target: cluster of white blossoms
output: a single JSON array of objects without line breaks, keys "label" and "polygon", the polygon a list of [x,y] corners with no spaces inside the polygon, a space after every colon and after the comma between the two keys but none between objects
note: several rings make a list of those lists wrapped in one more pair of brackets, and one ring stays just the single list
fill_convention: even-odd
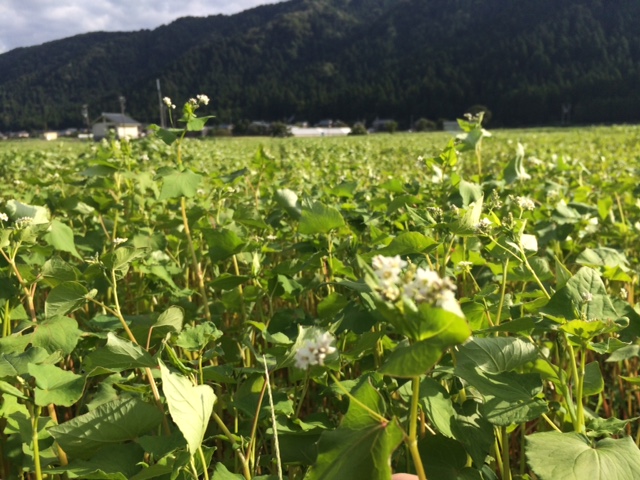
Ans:
[{"label": "cluster of white blossoms", "polygon": [[480,220],[475,226],[475,230],[479,233],[486,233],[490,230],[493,225],[493,223],[489,219],[485,217]]},{"label": "cluster of white blossoms", "polygon": [[535,209],[535,205],[534,201],[530,198],[525,196],[518,196],[517,198],[516,196],[516,201],[519,208],[523,210],[531,210],[531,211]]},{"label": "cluster of white blossoms", "polygon": [[124,243],[129,240],[126,238],[117,237],[115,238],[114,238],[112,243],[116,246]]},{"label": "cluster of white blossoms", "polygon": [[388,299],[395,300],[400,296],[400,287],[404,282],[402,277],[403,269],[407,266],[407,262],[401,259],[399,255],[392,257],[386,257],[381,255],[377,255],[372,260],[372,265],[383,295]]},{"label": "cluster of white blossoms", "polygon": [[396,301],[403,295],[416,303],[428,303],[435,306],[463,316],[455,296],[456,285],[449,279],[440,277],[437,272],[424,268],[410,268],[405,270],[408,264],[398,256],[388,257],[377,255],[372,260],[372,265],[382,294],[387,300]]},{"label": "cluster of white blossoms", "polygon": [[33,218],[29,217],[22,217],[15,220],[15,227],[19,229],[28,227],[29,226],[33,224]]},{"label": "cluster of white blossoms", "polygon": [[302,347],[295,354],[295,364],[297,368],[305,370],[314,365],[324,365],[324,361],[327,355],[333,354],[337,349],[331,345],[333,338],[329,333],[325,332],[310,340],[307,340]]},{"label": "cluster of white blossoms", "polygon": [[208,105],[208,104],[210,100],[208,96],[203,94],[199,94],[194,98],[190,98],[188,102],[190,104],[194,107],[196,107],[202,104],[203,105]]},{"label": "cluster of white blossoms", "polygon": [[176,107],[176,105],[172,103],[172,101],[170,97],[164,97],[162,101],[168,108],[175,109]]},{"label": "cluster of white blossoms", "polygon": [[0,212],[0,221],[7,222],[9,219],[7,214],[2,212],[1,214]]}]

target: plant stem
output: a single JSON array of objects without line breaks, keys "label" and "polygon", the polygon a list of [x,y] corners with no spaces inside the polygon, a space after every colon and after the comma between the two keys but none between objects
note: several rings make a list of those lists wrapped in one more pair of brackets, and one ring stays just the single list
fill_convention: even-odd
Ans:
[{"label": "plant stem", "polygon": [[585,429],[584,406],[584,384],[586,369],[586,356],[584,350],[581,348],[579,352],[580,356],[580,360],[577,383],[577,392],[576,396],[577,402],[577,413],[578,423],[580,427],[580,433],[584,433]]},{"label": "plant stem", "polygon": [[215,411],[212,412],[212,417],[216,423],[220,428],[223,432],[232,445],[236,445],[239,447],[234,449],[243,467],[243,473],[246,480],[250,480],[252,477],[249,469],[248,462],[245,457],[241,450],[240,446],[233,435]]},{"label": "plant stem", "polygon": [[302,405],[308,389],[309,377],[309,375],[308,370],[305,376],[305,379],[302,392],[298,400],[298,404],[297,404],[295,413],[294,418],[299,418],[300,413]]},{"label": "plant stem", "polygon": [[201,265],[198,261],[194,247],[187,216],[186,205],[186,200],[184,196],[181,199],[181,209],[184,231],[187,239],[187,243],[192,263],[192,267],[196,274],[198,284],[198,288],[201,298],[205,317],[208,322],[212,322],[211,314],[209,308],[209,303]]},{"label": "plant stem", "polygon": [[[574,381],[577,382],[576,387],[576,397],[577,409],[575,418],[572,418],[575,432],[579,433],[583,433],[584,429],[584,409],[582,397],[583,378],[578,371],[577,362],[575,351],[568,339],[565,333],[565,339],[570,356],[570,364]],[[571,395],[570,391],[566,392]]]},{"label": "plant stem", "polygon": [[369,413],[375,420],[385,424],[389,421],[383,416],[373,410],[353,396],[342,384],[335,376],[332,372],[329,372],[330,377],[332,378],[340,390],[349,397],[350,401],[354,402],[363,409]]},{"label": "plant stem", "polygon": [[502,480],[511,480],[512,476],[511,475],[510,463],[509,454],[509,439],[506,427],[501,427],[501,435],[502,439],[501,443],[502,449]]},{"label": "plant stem", "polygon": [[271,414],[272,426],[274,433],[274,445],[277,464],[278,474],[278,479],[283,480],[282,466],[281,459],[278,436],[276,419],[272,393],[270,382],[270,378],[265,355],[263,355],[263,361],[265,369],[265,374],[268,394],[270,409]]},{"label": "plant stem", "polygon": [[40,406],[34,405],[29,408],[31,414],[32,426],[32,436],[33,452],[36,480],[43,480],[41,465],[40,454],[38,439],[38,424],[39,412]]},{"label": "plant stem", "polygon": [[417,432],[418,412],[420,393],[420,377],[417,376],[412,378],[412,395],[410,415],[409,433],[409,437],[405,439],[408,445],[417,474],[420,480],[425,480],[427,479],[418,448],[417,441]]},{"label": "plant stem", "polygon": [[509,263],[509,259],[508,257],[504,259],[503,268],[503,275],[501,287],[500,298],[498,310],[496,319],[494,322],[495,325],[500,325],[501,321],[501,317],[504,304],[506,289],[508,273]]},{"label": "plant stem", "polygon": [[203,467],[203,471],[205,480],[209,480],[209,476],[207,467],[207,463],[201,446],[198,447],[198,451]]}]

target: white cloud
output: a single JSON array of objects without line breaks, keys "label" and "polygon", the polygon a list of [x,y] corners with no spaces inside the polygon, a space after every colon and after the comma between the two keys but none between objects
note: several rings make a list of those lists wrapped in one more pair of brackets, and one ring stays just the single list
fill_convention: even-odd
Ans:
[{"label": "white cloud", "polygon": [[275,3],[280,0],[135,0],[102,0],[98,1],[74,0],[2,0],[0,7],[0,54],[18,47],[35,45],[83,33],[97,31],[134,31],[142,29],[152,29],[181,17],[190,16],[204,16],[218,14],[233,14],[262,4]]}]

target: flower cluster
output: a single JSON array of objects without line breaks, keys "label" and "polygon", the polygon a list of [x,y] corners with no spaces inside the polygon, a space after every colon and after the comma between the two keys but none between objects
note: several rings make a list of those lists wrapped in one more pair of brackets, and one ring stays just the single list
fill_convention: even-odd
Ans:
[{"label": "flower cluster", "polygon": [[203,94],[199,94],[194,98],[190,98],[188,102],[192,107],[196,107],[200,105],[208,105],[209,101],[210,101],[208,96]]},{"label": "flower cluster", "polygon": [[173,105],[171,98],[169,97],[164,97],[162,101],[168,108],[175,109],[176,107],[174,103]]},{"label": "flower cluster", "polygon": [[403,269],[407,266],[407,262],[401,259],[400,256],[390,257],[386,257],[381,255],[377,255],[372,260],[372,265],[383,295],[387,298],[393,300],[397,299],[401,293],[399,286],[404,282],[401,276]]},{"label": "flower cluster", "polygon": [[322,366],[327,355],[333,354],[337,349],[331,345],[333,338],[329,333],[325,332],[310,340],[307,340],[301,348],[295,353],[295,364],[298,369],[307,369],[311,366],[316,365]]},{"label": "flower cluster", "polygon": [[428,303],[435,306],[463,316],[455,296],[456,287],[450,279],[441,277],[437,272],[424,268],[411,268],[404,270],[408,263],[398,256],[388,257],[378,255],[371,260],[381,293],[388,300],[395,301],[403,296],[410,299],[416,303]]},{"label": "flower cluster", "polygon": [[475,230],[480,234],[484,234],[488,233],[493,225],[493,223],[487,218],[482,218],[475,226]]},{"label": "flower cluster", "polygon": [[533,200],[531,198],[523,196],[519,196],[517,197],[516,198],[516,202],[519,208],[524,211],[525,210],[531,210],[531,211],[535,209],[535,204]]},{"label": "flower cluster", "polygon": [[5,213],[0,213],[0,221],[7,222],[9,219],[7,214]]}]

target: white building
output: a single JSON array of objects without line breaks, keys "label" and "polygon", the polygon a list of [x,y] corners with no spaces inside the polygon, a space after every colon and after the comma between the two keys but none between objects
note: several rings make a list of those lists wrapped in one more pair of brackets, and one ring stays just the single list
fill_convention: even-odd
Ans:
[{"label": "white building", "polygon": [[330,128],[314,127],[309,128],[295,127],[291,127],[290,131],[293,137],[318,137],[341,136],[345,136],[351,134],[351,128],[347,127],[334,127]]},{"label": "white building", "polygon": [[93,134],[93,138],[97,140],[107,137],[110,131],[114,132],[117,138],[121,139],[126,138],[132,139],[139,138],[141,124],[127,115],[116,113],[102,113],[94,123],[92,128]]},{"label": "white building", "polygon": [[43,132],[42,137],[45,139],[43,140],[50,141],[57,140],[58,138],[58,132],[54,131],[47,131]]}]

